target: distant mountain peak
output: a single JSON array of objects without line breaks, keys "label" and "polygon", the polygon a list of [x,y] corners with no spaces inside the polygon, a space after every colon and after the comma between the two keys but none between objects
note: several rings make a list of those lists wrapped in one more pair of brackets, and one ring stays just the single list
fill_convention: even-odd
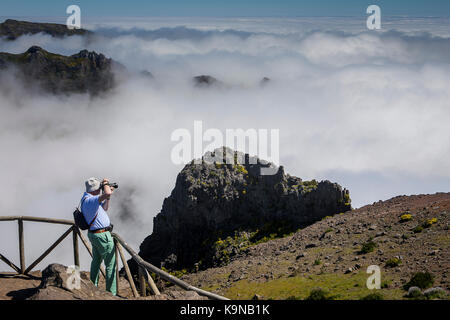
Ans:
[{"label": "distant mountain peak", "polygon": [[18,76],[23,80],[26,85],[33,85],[37,83],[45,90],[54,93],[89,93],[95,95],[113,88],[115,84],[115,78],[112,70],[114,66],[124,67],[111,59],[92,51],[83,50],[78,53],[71,56],[65,56],[49,52],[38,46],[32,46],[25,52],[20,54],[0,53],[0,69],[6,69],[13,65]]},{"label": "distant mountain peak", "polygon": [[9,40],[14,40],[23,35],[30,34],[36,34],[41,33],[48,34],[54,37],[62,37],[66,36],[79,35],[84,36],[93,34],[92,32],[84,29],[68,29],[66,25],[62,24],[50,23],[40,23],[36,22],[22,21],[12,19],[8,19],[1,23],[0,24],[0,36],[4,36]]},{"label": "distant mountain peak", "polygon": [[27,53],[45,52],[47,51],[38,46],[33,46],[29,48],[26,52]]},{"label": "distant mountain peak", "polygon": [[202,87],[219,86],[223,85],[223,83],[215,78],[209,75],[201,75],[193,77],[193,80],[196,87]]}]

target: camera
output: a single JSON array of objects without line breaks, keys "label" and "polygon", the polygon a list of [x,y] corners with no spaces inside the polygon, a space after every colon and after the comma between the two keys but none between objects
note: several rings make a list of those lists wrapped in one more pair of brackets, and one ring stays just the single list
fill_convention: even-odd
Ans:
[{"label": "camera", "polygon": [[110,183],[112,182],[106,184],[102,184],[101,188],[103,189],[105,185],[107,185],[115,189],[118,189],[118,184],[116,183]]}]

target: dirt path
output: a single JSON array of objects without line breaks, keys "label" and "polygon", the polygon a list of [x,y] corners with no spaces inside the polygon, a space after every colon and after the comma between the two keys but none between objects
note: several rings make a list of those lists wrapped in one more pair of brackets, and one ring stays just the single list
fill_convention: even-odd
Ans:
[{"label": "dirt path", "polygon": [[[32,271],[30,276],[18,275],[11,272],[0,272],[0,300],[23,300],[29,297],[35,293],[37,288],[41,282],[41,271]],[[119,288],[120,297],[132,298],[132,293],[128,281],[122,277],[120,277]],[[100,288],[105,288],[105,280],[100,276],[99,285]],[[88,275],[88,272],[83,272]]]},{"label": "dirt path", "polygon": [[40,271],[36,271],[31,273],[31,277],[9,273],[10,272],[0,272],[0,300],[21,300],[25,299],[35,293],[35,288],[39,286],[41,282],[41,276]]}]

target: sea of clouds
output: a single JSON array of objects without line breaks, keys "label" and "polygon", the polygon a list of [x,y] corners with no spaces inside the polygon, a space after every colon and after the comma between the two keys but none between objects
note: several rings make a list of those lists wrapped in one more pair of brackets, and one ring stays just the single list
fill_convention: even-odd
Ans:
[{"label": "sea of clouds", "polygon": [[[349,189],[355,207],[403,194],[448,192],[450,185],[450,26],[449,19],[427,18],[415,19],[389,18],[381,31],[367,31],[364,17],[355,18],[237,19],[192,19],[184,18],[114,19],[90,20],[83,26],[96,32],[96,36],[88,41],[78,36],[60,39],[44,35],[23,36],[14,41],[0,40],[0,52],[21,53],[36,44],[53,53],[73,54],[85,49],[103,53],[136,72],[147,70],[155,76],[154,81],[138,76],[123,78],[117,88],[105,97],[91,98],[85,95],[56,96],[24,90],[22,85],[8,73],[0,74],[0,171],[1,215],[30,215],[70,219],[84,189],[84,180],[90,176],[107,177],[120,184],[111,205],[110,215],[117,231],[137,250],[141,241],[152,232],[152,219],[160,211],[164,198],[169,196],[181,167],[172,163],[170,155],[175,143],[170,140],[171,133],[178,128],[193,130],[194,120],[202,120],[204,128],[233,129],[280,129],[280,162],[288,173],[307,179],[330,179]],[[64,231],[64,227],[25,222],[27,258],[29,264]],[[18,262],[16,223],[0,223],[1,253]],[[67,241],[37,267],[56,261],[71,264],[71,241]],[[225,88],[194,88],[191,78],[202,74],[213,76],[226,84]],[[265,87],[258,84],[264,76],[272,79]],[[84,252],[82,269],[88,269],[89,261]]]}]

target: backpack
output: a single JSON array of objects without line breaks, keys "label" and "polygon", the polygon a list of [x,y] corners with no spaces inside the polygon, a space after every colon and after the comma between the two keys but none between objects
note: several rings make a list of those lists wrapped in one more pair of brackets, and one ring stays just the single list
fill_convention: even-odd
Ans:
[{"label": "backpack", "polygon": [[86,197],[84,197],[79,207],[77,207],[73,213],[75,225],[82,230],[86,230],[90,228],[94,222],[98,214],[98,210],[97,212],[90,224],[87,223],[85,219],[84,215],[81,210],[81,207]]}]

